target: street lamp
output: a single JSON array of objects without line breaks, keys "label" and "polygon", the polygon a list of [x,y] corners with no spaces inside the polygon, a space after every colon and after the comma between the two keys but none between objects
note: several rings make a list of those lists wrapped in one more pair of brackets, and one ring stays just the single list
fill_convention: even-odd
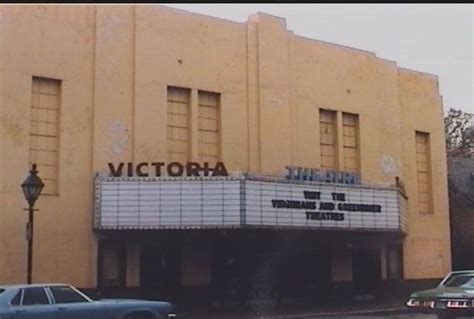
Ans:
[{"label": "street lamp", "polygon": [[29,220],[27,224],[27,232],[28,250],[27,283],[31,285],[32,279],[32,263],[33,241],[33,216],[34,206],[35,202],[39,196],[44,186],[44,184],[41,179],[37,175],[36,164],[32,164],[32,170],[30,170],[30,174],[21,185],[22,190],[29,205],[28,212],[29,210]]}]

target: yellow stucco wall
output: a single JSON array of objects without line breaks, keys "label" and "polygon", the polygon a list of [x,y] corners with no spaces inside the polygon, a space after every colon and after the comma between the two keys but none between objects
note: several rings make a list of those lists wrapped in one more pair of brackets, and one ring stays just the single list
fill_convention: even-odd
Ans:
[{"label": "yellow stucco wall", "polygon": [[[27,174],[32,75],[61,79],[59,196],[42,196],[36,204],[34,266],[34,281],[64,281],[82,287],[94,287],[96,283],[96,237],[92,230],[93,176],[98,172],[107,171],[107,162],[132,161],[166,161],[167,108],[166,97],[168,85],[190,88],[195,104],[197,89],[221,93],[221,157],[229,170],[282,174],[287,164],[318,168],[320,164],[319,135],[319,108],[359,114],[361,175],[364,183],[393,183],[396,176],[400,176],[406,186],[409,198],[409,232],[404,243],[404,274],[407,279],[440,278],[450,269],[450,244],[442,104],[435,76],[398,68],[395,62],[378,58],[372,53],[297,36],[287,29],[284,19],[264,14],[255,14],[245,23],[237,23],[158,6],[0,6],[0,201],[0,283],[24,282],[26,269],[25,211],[26,204],[19,186]],[[434,211],[432,215],[417,214],[415,139],[415,130],[430,132]],[[193,160],[198,159],[194,139]],[[195,129],[196,119],[190,124]]]}]

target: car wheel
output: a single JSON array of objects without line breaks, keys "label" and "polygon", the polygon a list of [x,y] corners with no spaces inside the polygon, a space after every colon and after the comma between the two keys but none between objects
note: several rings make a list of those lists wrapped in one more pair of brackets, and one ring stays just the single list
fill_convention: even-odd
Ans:
[{"label": "car wheel", "polygon": [[135,312],[125,315],[123,319],[156,319],[156,317],[153,313],[146,311],[142,311],[138,312]]}]

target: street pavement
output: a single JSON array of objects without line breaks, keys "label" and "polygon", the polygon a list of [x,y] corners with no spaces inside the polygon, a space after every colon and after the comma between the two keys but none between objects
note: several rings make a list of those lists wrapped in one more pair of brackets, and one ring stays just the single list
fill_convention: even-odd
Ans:
[{"label": "street pavement", "polygon": [[[187,319],[203,319],[207,318],[238,319],[325,319],[323,318],[330,319],[437,319],[437,315],[409,313],[388,314],[379,313],[377,314],[346,315],[319,315],[317,314],[311,315],[312,314],[296,315],[254,316],[241,315],[233,316],[220,315],[216,316],[211,315],[209,316],[184,316],[180,318]],[[473,317],[459,317],[456,319],[473,319]]]},{"label": "street pavement", "polygon": [[[423,314],[408,314],[386,315],[382,315],[361,315],[339,316],[321,316],[309,317],[305,317],[305,319],[312,319],[310,318],[319,319],[323,318],[332,319],[388,319],[435,319],[439,318],[435,315]],[[459,317],[456,319],[473,319],[473,317]]]},{"label": "street pavement", "polygon": [[[326,318],[329,319],[368,319],[408,319],[437,319],[437,315],[417,314],[401,314],[397,315],[383,315],[361,316],[334,316],[330,317],[324,316],[318,316],[312,318],[316,319]],[[459,317],[456,319],[473,319],[473,317]],[[306,317],[306,319],[310,319],[311,317],[310,318]]]},{"label": "street pavement", "polygon": [[325,318],[332,319],[336,319],[334,318],[341,319],[388,319],[386,318],[393,319],[437,319],[437,315],[415,314],[401,314],[397,315],[384,315],[362,316],[333,316],[329,317],[325,316],[317,316],[313,318],[318,319]]},{"label": "street pavement", "polygon": [[183,319],[203,319],[207,318],[238,319],[325,319],[323,318],[332,319],[437,319],[437,315],[421,314],[389,314],[377,313],[379,314],[349,315],[320,315],[316,314],[312,315],[311,314],[297,315],[280,315],[270,316],[272,315],[262,316],[243,315],[231,316],[222,315],[214,316],[213,315],[207,316],[182,316]]}]

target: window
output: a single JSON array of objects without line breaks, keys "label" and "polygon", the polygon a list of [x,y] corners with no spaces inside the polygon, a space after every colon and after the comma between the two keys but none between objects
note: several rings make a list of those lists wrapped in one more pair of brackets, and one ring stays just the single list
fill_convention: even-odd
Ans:
[{"label": "window", "polygon": [[39,174],[45,185],[42,193],[52,195],[58,194],[58,175],[59,125],[60,95],[61,82],[57,80],[37,77],[33,77],[32,84],[31,121],[29,155],[29,164],[37,163]]},{"label": "window", "polygon": [[88,302],[88,300],[86,299],[78,293],[69,287],[65,286],[54,286],[49,288],[53,296],[56,303],[69,303]]},{"label": "window", "polygon": [[474,288],[474,275],[470,274],[465,274],[467,275],[456,275],[449,279],[444,285],[446,287],[457,287],[470,288]]},{"label": "window", "polygon": [[403,275],[403,264],[402,259],[403,261],[402,246],[400,245],[392,245],[394,246],[389,246],[387,250],[387,258],[388,278],[391,279],[401,279]]},{"label": "window", "polygon": [[336,169],[337,165],[336,133],[336,111],[321,110],[320,111],[320,135],[321,157],[321,168],[324,169],[332,170]]},{"label": "window", "polygon": [[187,162],[189,159],[189,143],[190,137],[189,131],[190,113],[189,109],[190,101],[190,90],[181,88],[172,87],[168,87],[168,139],[168,160],[171,162]]},{"label": "window", "polygon": [[213,166],[219,159],[220,148],[219,121],[219,105],[220,95],[216,93],[199,91],[198,96],[198,160],[201,162],[208,162]]},{"label": "window", "polygon": [[45,291],[44,288],[40,287],[34,287],[32,288],[28,288],[24,289],[24,293],[22,306],[23,305],[44,305],[49,304],[49,301]]},{"label": "window", "polygon": [[430,156],[429,135],[428,133],[416,132],[416,159],[417,175],[418,197],[418,211],[421,213],[432,213],[432,204],[431,187]]},{"label": "window", "polygon": [[16,306],[20,305],[21,301],[22,290],[19,290],[17,294],[15,296],[11,301],[11,305]]},{"label": "window", "polygon": [[107,287],[120,287],[125,285],[126,259],[126,252],[124,246],[119,243],[100,243],[99,248],[99,281],[102,286]]},{"label": "window", "polygon": [[343,145],[344,167],[345,171],[355,172],[359,172],[359,158],[358,135],[358,115],[354,114],[344,113],[342,114],[343,126]]}]

